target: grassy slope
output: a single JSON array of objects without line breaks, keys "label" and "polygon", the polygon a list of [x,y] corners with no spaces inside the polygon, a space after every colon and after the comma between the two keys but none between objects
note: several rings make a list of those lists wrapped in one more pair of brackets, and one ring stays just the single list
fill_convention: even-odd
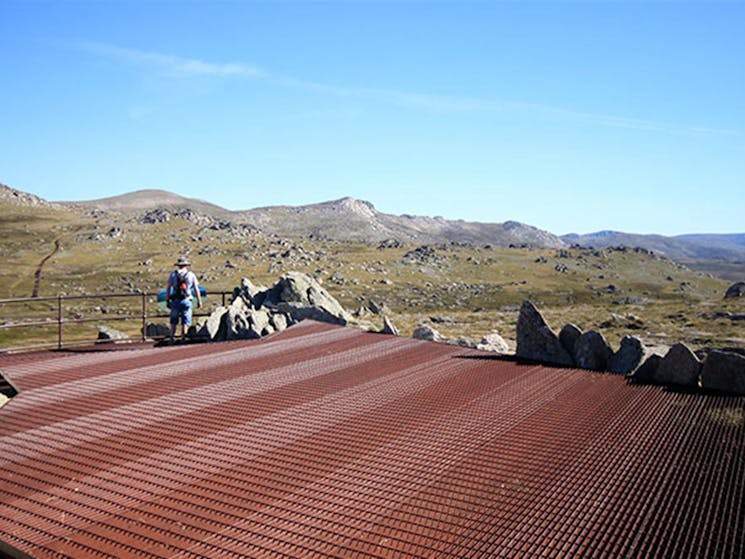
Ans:
[{"label": "grassy slope", "polygon": [[[707,344],[744,346],[743,321],[705,318],[719,311],[745,314],[745,301],[722,301],[728,283],[645,253],[571,249],[565,258],[553,249],[539,250],[450,246],[434,247],[434,257],[405,263],[404,255],[414,247],[379,250],[374,246],[307,239],[286,240],[254,233],[238,236],[227,230],[213,230],[176,218],[164,224],[144,225],[131,218],[112,215],[97,218],[58,210],[1,204],[0,216],[0,297],[30,296],[38,263],[54,249],[54,240],[59,238],[62,247],[44,264],[40,292],[43,297],[117,291],[159,291],[177,255],[189,249],[194,269],[210,291],[231,290],[246,276],[256,284],[272,285],[284,271],[301,270],[320,278],[329,291],[351,310],[374,303],[387,305],[393,322],[408,336],[419,322],[436,319],[435,327],[445,335],[479,337],[493,329],[513,340],[518,305],[528,297],[536,303],[556,330],[572,321],[584,329],[599,328],[614,344],[626,333],[634,333],[649,341],[667,343],[684,340],[696,347]],[[139,299],[69,301],[64,311],[66,317],[102,318],[139,312]],[[40,313],[56,317],[56,301],[0,307],[0,322]],[[36,341],[57,333],[55,328],[0,331],[0,348],[15,344],[20,337]],[[68,329],[95,337],[96,322]],[[139,324],[112,323],[115,327],[136,335]],[[114,225],[124,230],[119,239],[108,235]],[[159,312],[152,300],[147,308],[150,315]],[[209,309],[220,302],[218,297],[208,298]],[[236,267],[225,267],[227,259]]]}]

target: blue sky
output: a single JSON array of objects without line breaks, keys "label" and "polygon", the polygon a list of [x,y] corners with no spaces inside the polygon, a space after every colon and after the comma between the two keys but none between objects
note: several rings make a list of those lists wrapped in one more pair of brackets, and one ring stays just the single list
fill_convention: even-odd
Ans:
[{"label": "blue sky", "polygon": [[0,182],[54,200],[92,199],[147,188],[160,188],[237,209],[279,204],[305,204],[350,196],[372,202],[380,211],[490,222],[517,220],[561,234],[609,229],[643,233],[744,232],[745,174],[745,2],[728,1],[406,1],[155,2],[0,1]]}]

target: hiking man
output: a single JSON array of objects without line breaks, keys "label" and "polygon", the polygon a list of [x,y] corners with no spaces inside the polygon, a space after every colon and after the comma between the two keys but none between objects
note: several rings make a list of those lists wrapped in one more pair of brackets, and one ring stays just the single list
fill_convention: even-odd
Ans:
[{"label": "hiking man", "polygon": [[192,295],[196,296],[198,308],[202,306],[202,301],[198,281],[195,274],[187,268],[191,265],[186,257],[180,256],[175,264],[178,268],[169,275],[166,292],[168,304],[170,311],[170,341],[174,341],[177,325],[181,322],[181,339],[185,338],[186,331],[192,321]]}]

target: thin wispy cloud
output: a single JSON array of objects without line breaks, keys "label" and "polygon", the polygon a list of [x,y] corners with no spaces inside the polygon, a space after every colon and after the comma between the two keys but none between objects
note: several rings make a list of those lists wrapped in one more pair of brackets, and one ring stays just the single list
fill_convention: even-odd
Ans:
[{"label": "thin wispy cloud", "polygon": [[437,112],[486,112],[513,111],[543,114],[555,118],[566,119],[591,125],[673,134],[740,136],[740,131],[689,125],[681,125],[652,120],[583,111],[541,103],[507,100],[477,98],[465,96],[450,96],[391,89],[337,86],[270,72],[257,66],[239,62],[220,63],[99,43],[81,43],[81,48],[91,53],[138,66],[153,68],[164,76],[184,78],[195,77],[209,77],[218,79],[239,78],[258,80],[285,88],[303,90],[316,94],[359,99]]},{"label": "thin wispy cloud", "polygon": [[241,63],[213,63],[198,59],[181,57],[168,54],[144,51],[99,43],[84,43],[80,46],[89,52],[135,65],[155,68],[160,71],[163,75],[175,77],[196,77],[200,76],[213,77],[244,77],[257,78],[265,75],[264,71],[254,66]]}]

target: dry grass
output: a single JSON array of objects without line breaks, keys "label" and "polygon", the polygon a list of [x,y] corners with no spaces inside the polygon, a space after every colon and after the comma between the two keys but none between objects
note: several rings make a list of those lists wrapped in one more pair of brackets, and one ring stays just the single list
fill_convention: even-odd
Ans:
[{"label": "dry grass", "polygon": [[[232,290],[244,276],[257,284],[272,285],[285,271],[298,270],[314,275],[349,310],[382,305],[403,335],[409,335],[419,323],[428,322],[446,336],[476,338],[495,330],[508,339],[514,339],[518,305],[527,298],[535,302],[555,330],[570,321],[585,329],[599,329],[615,345],[624,334],[635,334],[649,342],[669,344],[682,339],[695,347],[706,345],[745,345],[744,322],[731,320],[722,313],[745,314],[745,300],[722,300],[728,282],[643,252],[608,250],[599,251],[572,249],[566,254],[559,251],[459,246],[435,246],[419,260],[405,257],[414,247],[383,249],[360,243],[344,243],[312,239],[281,239],[256,233],[239,235],[226,229],[210,229],[176,218],[167,223],[147,225],[125,218],[82,216],[68,211],[12,206],[0,207],[0,255],[5,263],[0,270],[0,298],[30,296],[38,263],[53,250],[56,238],[62,246],[44,265],[39,295],[48,296],[117,292],[156,292],[163,287],[175,257],[187,251],[203,284],[211,291]],[[65,317],[105,318],[141,312],[139,299],[101,302],[67,302]],[[43,314],[56,318],[56,301],[0,306],[0,323]],[[36,329],[0,330],[0,348],[25,339],[48,339],[49,326]],[[109,325],[138,335],[140,323]],[[79,327],[80,334],[95,335],[95,321]],[[148,301],[148,315],[159,313],[154,300]],[[120,238],[108,235],[114,226],[123,229]],[[219,297],[208,298],[208,309],[220,303]],[[371,314],[368,318],[381,324],[382,319]]]}]

